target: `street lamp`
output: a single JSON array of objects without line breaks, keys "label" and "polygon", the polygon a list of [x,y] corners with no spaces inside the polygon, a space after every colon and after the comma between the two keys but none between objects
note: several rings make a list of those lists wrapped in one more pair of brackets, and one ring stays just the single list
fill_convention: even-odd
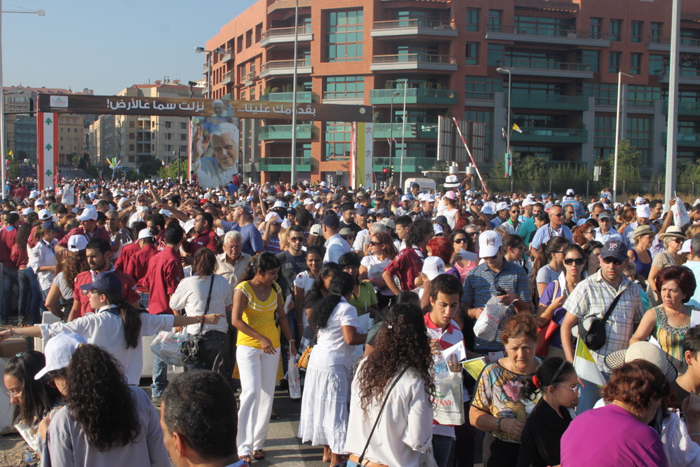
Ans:
[{"label": "street lamp", "polygon": [[295,14],[294,19],[295,23],[294,27],[293,68],[293,74],[292,119],[291,161],[290,172],[290,184],[294,183],[297,177],[296,151],[297,137],[297,95],[298,65],[297,57],[298,49],[298,31],[299,1],[295,0]]},{"label": "street lamp", "polygon": [[511,110],[512,70],[511,68],[498,67],[496,71],[501,74],[508,74],[508,92],[507,115],[507,128],[506,135],[507,145],[506,152],[508,155],[508,160],[511,166],[510,171],[508,166],[505,167],[506,171],[510,172],[511,180],[511,192],[513,192],[513,184],[512,161],[512,155],[510,145],[510,139],[512,131],[511,124]]},{"label": "street lamp", "polygon": [[390,145],[389,159],[390,165],[392,165],[393,151],[393,103],[394,97],[400,96],[400,93],[395,91],[392,95],[390,101],[390,114],[389,118],[390,128],[390,134],[389,147]]},{"label": "street lamp", "polygon": [[221,48],[217,48],[213,50],[208,50],[203,47],[195,47],[195,53],[208,53],[207,57],[208,75],[207,80],[208,98],[211,99],[211,88],[212,66],[213,54],[216,53],[222,55],[226,53],[226,50]]},{"label": "street lamp", "polygon": [[404,92],[403,107],[402,130],[402,156],[400,160],[400,173],[399,188],[403,188],[403,163],[407,153],[405,143],[405,132],[407,115],[406,108],[408,80],[408,78],[402,80],[404,83]]},{"label": "street lamp", "polygon": [[616,203],[617,188],[618,158],[619,144],[620,132],[620,124],[621,102],[621,79],[622,75],[631,78],[634,76],[618,71],[618,93],[617,97],[616,120],[615,143],[614,163],[613,188],[613,203]]}]

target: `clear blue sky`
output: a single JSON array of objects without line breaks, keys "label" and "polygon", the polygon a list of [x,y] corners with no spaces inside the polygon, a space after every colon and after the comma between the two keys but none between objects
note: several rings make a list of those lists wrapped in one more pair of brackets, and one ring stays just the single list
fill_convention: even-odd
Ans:
[{"label": "clear blue sky", "polygon": [[209,0],[201,2],[190,0],[2,0],[2,10],[45,10],[45,16],[26,14],[2,13],[3,86],[16,85],[39,87],[71,88],[74,92],[89,88],[101,95],[113,95],[128,86],[162,80],[164,76],[184,82],[201,79],[205,56],[194,52],[195,46],[204,46],[206,41],[218,33],[220,28],[252,4],[255,0]]}]

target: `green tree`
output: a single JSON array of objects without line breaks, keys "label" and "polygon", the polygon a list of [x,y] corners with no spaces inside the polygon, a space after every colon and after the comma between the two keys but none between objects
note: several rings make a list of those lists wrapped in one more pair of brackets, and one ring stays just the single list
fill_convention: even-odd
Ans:
[{"label": "green tree", "polygon": [[14,159],[12,159],[9,164],[9,170],[8,168],[7,178],[10,179],[14,179],[19,177],[20,175],[20,171],[19,164],[18,160]]},{"label": "green tree", "polygon": [[[625,181],[625,192],[630,193],[635,193],[641,190],[640,159],[641,153],[633,146],[629,140],[620,140],[618,148],[618,171],[617,175],[618,187],[618,192],[622,191],[622,182]],[[609,165],[610,183],[614,177],[614,153],[608,159]]]},{"label": "green tree", "polygon": [[152,177],[156,175],[162,167],[162,162],[154,156],[148,156],[143,158],[140,164],[139,169],[139,173],[146,178]]},{"label": "green tree", "polygon": [[[161,167],[158,172],[158,176],[164,179],[169,177],[173,179],[177,179],[178,175],[183,177],[183,179],[187,179],[188,175],[188,161],[186,157],[183,157],[178,160],[176,159],[170,166],[166,167]],[[178,170],[178,165],[179,167],[179,173]]]}]

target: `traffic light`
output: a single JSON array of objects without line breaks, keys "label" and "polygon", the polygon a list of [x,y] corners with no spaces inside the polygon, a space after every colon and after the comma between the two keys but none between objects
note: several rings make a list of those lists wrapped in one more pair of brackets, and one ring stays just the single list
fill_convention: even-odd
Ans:
[{"label": "traffic light", "polygon": [[387,167],[383,167],[382,170],[382,180],[387,180],[388,178],[388,171],[389,171]]},{"label": "traffic light", "polygon": [[393,177],[394,173],[394,168],[392,165],[389,170],[389,176],[390,178]]}]

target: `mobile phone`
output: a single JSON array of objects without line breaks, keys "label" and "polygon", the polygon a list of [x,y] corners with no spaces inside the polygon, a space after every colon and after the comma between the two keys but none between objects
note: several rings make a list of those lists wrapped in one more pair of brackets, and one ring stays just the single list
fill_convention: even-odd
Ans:
[{"label": "mobile phone", "polygon": [[501,287],[497,285],[496,288],[497,292],[502,295],[505,295],[509,293]]}]

